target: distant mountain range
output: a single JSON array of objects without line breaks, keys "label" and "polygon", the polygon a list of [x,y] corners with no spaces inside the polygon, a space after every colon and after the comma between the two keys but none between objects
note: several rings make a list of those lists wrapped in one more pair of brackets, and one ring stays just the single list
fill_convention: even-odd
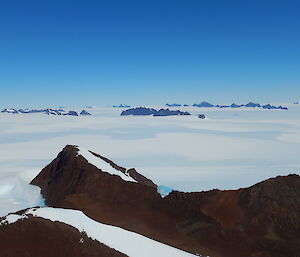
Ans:
[{"label": "distant mountain range", "polygon": [[[194,107],[204,107],[208,108],[212,107],[221,108],[236,108],[245,107],[254,108],[273,109],[288,110],[288,108],[286,107],[280,106],[276,106],[268,104],[262,105],[262,104],[250,102],[246,104],[240,104],[240,105],[233,103],[230,105],[215,105],[205,101],[200,102],[202,103],[191,105]],[[171,107],[188,106],[187,104],[182,105],[180,104],[175,103],[173,104],[168,104],[167,102],[166,106]]]},{"label": "distant mountain range", "polygon": [[25,114],[40,113],[44,113],[48,115],[66,115],[71,116],[88,115],[92,115],[83,109],[79,114],[75,111],[70,110],[70,111],[67,112],[62,109],[53,109],[49,108],[45,109],[30,109],[32,110],[26,109],[22,109],[16,110],[18,109],[11,108],[9,109],[7,108],[1,111],[2,113],[19,114]]},{"label": "distant mountain range", "polygon": [[122,104],[118,105],[113,105],[114,108],[128,108],[132,106],[129,105]]},{"label": "distant mountain range", "polygon": [[132,115],[144,115],[163,116],[167,116],[184,115],[190,115],[190,113],[188,112],[183,112],[179,110],[161,109],[157,110],[152,108],[140,107],[136,108],[132,108],[127,110],[124,110],[121,114],[121,116]]}]

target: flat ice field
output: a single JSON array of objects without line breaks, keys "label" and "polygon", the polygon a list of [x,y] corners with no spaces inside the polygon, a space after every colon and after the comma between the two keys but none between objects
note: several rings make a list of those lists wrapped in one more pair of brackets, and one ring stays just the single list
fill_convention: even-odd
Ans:
[{"label": "flat ice field", "polygon": [[[134,167],[141,173],[150,178],[159,185],[164,185],[174,189],[185,191],[199,191],[213,189],[234,189],[250,186],[262,180],[279,175],[286,175],[292,173],[300,174],[300,105],[290,105],[288,111],[282,110],[267,110],[247,108],[231,108],[225,109],[188,107],[170,108],[191,112],[191,116],[158,117],[146,116],[120,116],[121,111],[125,108],[100,108],[86,109],[93,116],[48,116],[44,114],[0,114],[0,216],[16,210],[41,204],[42,200],[39,194],[39,189],[28,184],[58,153],[66,144],[73,144],[78,145],[107,157],[120,165],[128,168]],[[197,118],[197,114],[205,113],[207,118],[204,120]]]}]

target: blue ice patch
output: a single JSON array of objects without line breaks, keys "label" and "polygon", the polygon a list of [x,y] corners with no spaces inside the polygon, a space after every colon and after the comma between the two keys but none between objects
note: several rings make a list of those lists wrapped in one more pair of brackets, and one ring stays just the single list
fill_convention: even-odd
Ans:
[{"label": "blue ice patch", "polygon": [[172,189],[166,186],[160,185],[157,190],[159,194],[163,197],[167,196],[169,194],[173,191]]}]

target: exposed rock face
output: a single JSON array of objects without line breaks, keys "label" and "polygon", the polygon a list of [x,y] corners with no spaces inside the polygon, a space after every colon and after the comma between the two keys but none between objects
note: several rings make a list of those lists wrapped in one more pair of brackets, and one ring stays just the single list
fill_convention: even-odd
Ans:
[{"label": "exposed rock face", "polygon": [[[108,163],[109,165],[125,174],[131,174],[134,179],[140,183],[134,183],[123,181],[118,175],[111,175],[103,170],[103,172],[93,165],[88,162],[85,158],[78,154],[78,147],[69,145],[64,148],[62,152],[60,152],[56,159],[43,169],[40,173],[31,183],[39,186],[42,188],[42,192],[46,197],[46,202],[51,205],[54,204],[60,204],[66,201],[65,197],[71,197],[71,195],[85,193],[89,191],[94,194],[97,194],[99,190],[109,197],[109,195],[114,186],[119,184],[125,187],[146,185],[152,187],[156,190],[156,185],[150,180],[139,174],[133,169],[127,169],[118,165],[106,158],[92,152],[92,154]],[[96,188],[102,185],[103,187]]]},{"label": "exposed rock face", "polygon": [[[49,108],[45,109],[31,109],[33,110],[25,109],[26,110],[22,109],[17,110],[15,109],[5,109],[2,111],[0,112],[4,113],[8,113],[19,114],[17,113],[25,114],[40,113],[44,113],[48,115],[64,115],[75,116],[79,116],[77,112],[73,111],[72,110],[66,113],[63,109],[54,109]],[[82,110],[80,114],[81,115],[91,115],[91,114],[84,110]]]},{"label": "exposed rock face", "polygon": [[250,102],[244,106],[247,107],[253,107],[251,108],[261,107],[261,105],[257,103]]},{"label": "exposed rock face", "polygon": [[173,104],[168,104],[167,102],[166,106],[171,107],[179,107],[183,105],[175,103]]},{"label": "exposed rock face", "polygon": [[239,108],[245,106],[242,104],[243,105],[238,105],[238,104],[233,103],[229,106],[232,108]]},{"label": "exposed rock face", "polygon": [[8,113],[17,114],[20,112],[17,110],[12,108],[10,109],[7,108],[1,111],[3,113]]},{"label": "exposed rock face", "polygon": [[80,115],[92,115],[90,113],[84,110],[83,109],[80,113]]},{"label": "exposed rock face", "polygon": [[161,109],[157,111],[153,116],[167,116],[182,115],[190,115],[190,113],[188,112],[183,112],[179,110],[173,110],[165,109]]},{"label": "exposed rock face", "polygon": [[[130,173],[139,183],[124,181],[120,177],[103,172],[87,162],[82,156],[77,156],[77,148],[73,146],[67,146],[31,183],[40,186],[47,205],[53,206],[80,209],[94,219],[106,223],[116,225],[190,252],[205,254],[216,257],[293,257],[298,256],[300,249],[300,177],[296,175],[274,178],[244,189],[228,191],[215,190],[207,192],[197,192],[193,193],[173,192],[163,198],[158,193],[155,185],[144,177],[140,178],[138,173],[122,168],[108,160],[107,161],[123,172]],[[95,154],[100,158],[105,158]]]},{"label": "exposed rock face", "polygon": [[214,105],[210,103],[204,101],[199,104],[195,104],[192,106],[197,107],[208,107],[225,108],[233,108],[248,107],[255,108],[255,107],[259,108],[268,109],[273,109],[288,110],[288,108],[287,107],[277,106],[272,105],[268,104],[263,105],[256,103],[250,102],[244,105],[245,104],[240,104],[240,105],[233,103],[230,105]]},{"label": "exposed rock face", "polygon": [[[65,257],[69,256],[80,257],[124,257],[127,256],[105,245],[86,236],[86,234],[79,231],[73,227],[61,222],[55,222],[39,217],[28,216],[28,219],[20,220],[12,224],[0,226],[0,255],[4,257],[19,257],[23,256],[38,257]],[[16,213],[21,215],[21,212]]]},{"label": "exposed rock face", "polygon": [[137,108],[133,108],[126,110],[122,111],[121,116],[132,115],[152,115],[156,113],[157,111],[155,109],[143,107],[139,107]]},{"label": "exposed rock face", "polygon": [[288,108],[286,107],[279,106],[275,106],[268,104],[264,105],[261,107],[264,109],[275,109],[288,110]]},{"label": "exposed rock face", "polygon": [[79,116],[77,112],[75,111],[71,111],[73,110],[69,111],[68,113],[62,114],[64,115],[75,116]]},{"label": "exposed rock face", "polygon": [[121,116],[132,115],[146,115],[161,116],[165,116],[182,115],[189,115],[191,114],[187,112],[183,112],[179,110],[175,110],[163,109],[157,110],[150,108],[143,107],[139,107],[137,108],[133,108],[126,110],[124,110],[121,114]]},{"label": "exposed rock face", "polygon": [[197,104],[193,104],[194,107],[214,107],[214,105],[210,103],[203,101],[201,103]]},{"label": "exposed rock face", "polygon": [[[46,109],[45,111],[44,109],[45,114],[50,115],[62,115],[61,111],[54,109]],[[39,112],[38,110],[37,112]]]}]

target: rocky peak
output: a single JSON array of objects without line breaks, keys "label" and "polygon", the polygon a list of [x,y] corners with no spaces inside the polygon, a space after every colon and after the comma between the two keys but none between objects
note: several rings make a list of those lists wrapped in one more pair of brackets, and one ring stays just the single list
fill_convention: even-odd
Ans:
[{"label": "rocky peak", "polygon": [[[67,146],[58,155],[31,183],[41,187],[41,191],[46,200],[46,204],[55,207],[79,209],[95,220],[127,229],[195,254],[199,253],[219,257],[295,257],[300,251],[300,177],[296,175],[284,176],[266,180],[251,187],[237,190],[197,192],[186,193],[174,191],[163,198],[158,194],[156,185],[152,181],[140,174],[134,169],[127,169],[100,155],[89,151],[85,152],[75,146]],[[97,160],[104,166],[98,166]]]}]

